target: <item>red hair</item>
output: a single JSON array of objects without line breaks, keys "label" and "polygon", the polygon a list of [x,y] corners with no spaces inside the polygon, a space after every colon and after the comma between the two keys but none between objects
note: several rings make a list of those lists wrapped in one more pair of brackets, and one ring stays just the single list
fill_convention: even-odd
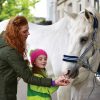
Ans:
[{"label": "red hair", "polygon": [[10,46],[18,50],[18,52],[22,54],[22,55],[26,54],[25,51],[26,45],[25,40],[24,42],[20,34],[19,33],[20,28],[25,25],[28,25],[28,23],[27,19],[23,16],[16,16],[16,17],[11,19],[8,24],[6,28],[5,39]]}]

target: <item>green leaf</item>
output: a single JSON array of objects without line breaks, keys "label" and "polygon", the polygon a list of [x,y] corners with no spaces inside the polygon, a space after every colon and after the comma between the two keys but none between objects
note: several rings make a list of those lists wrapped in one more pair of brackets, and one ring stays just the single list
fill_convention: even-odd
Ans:
[{"label": "green leaf", "polygon": [[26,17],[29,21],[34,22],[35,19],[33,14],[31,14],[30,7],[33,8],[36,6],[34,5],[40,1],[41,0],[0,0],[0,21],[7,19],[13,16],[20,15],[22,15]]}]

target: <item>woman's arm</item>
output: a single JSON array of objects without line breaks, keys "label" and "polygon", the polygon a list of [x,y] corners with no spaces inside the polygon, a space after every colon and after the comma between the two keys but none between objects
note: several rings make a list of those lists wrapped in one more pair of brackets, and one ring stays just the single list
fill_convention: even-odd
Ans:
[{"label": "woman's arm", "polygon": [[17,50],[16,50],[12,48],[8,47],[8,51],[7,49],[5,54],[7,58],[5,58],[5,59],[9,65],[9,66],[13,67],[12,68],[18,75],[19,76],[22,78],[23,78],[24,81],[31,84],[41,86],[49,86],[47,87],[52,86],[64,86],[68,85],[68,81],[69,82],[64,76],[61,76],[57,79],[53,81],[52,79],[48,78],[44,78],[44,79],[33,76],[32,77],[32,73],[27,65],[27,64],[24,60],[21,54],[18,53]]},{"label": "woman's arm", "polygon": [[22,78],[23,78],[24,81],[31,84],[41,86],[51,86],[52,84],[52,79],[46,78],[44,79],[33,76],[29,68],[23,58],[22,55],[19,54],[15,49],[9,48],[8,47],[7,54],[7,58],[6,58],[9,65],[9,67],[10,65],[13,69],[18,75],[19,76]]}]

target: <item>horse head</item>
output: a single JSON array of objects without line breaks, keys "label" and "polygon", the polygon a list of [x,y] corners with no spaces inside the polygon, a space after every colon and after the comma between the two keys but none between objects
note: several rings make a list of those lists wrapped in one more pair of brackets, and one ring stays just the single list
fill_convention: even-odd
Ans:
[{"label": "horse head", "polygon": [[[78,75],[80,67],[83,67],[92,71],[93,72],[91,63],[94,61],[94,55],[96,60],[97,59],[99,50],[99,42],[100,38],[98,37],[100,37],[99,30],[99,24],[98,26],[99,20],[95,12],[86,10],[81,12],[77,15],[77,17],[73,19],[73,23],[71,27],[68,41],[69,44],[67,48],[67,52],[63,55],[63,62],[64,60],[62,67],[62,72],[72,78],[74,78]],[[97,70],[97,69],[98,68],[94,69]]]}]

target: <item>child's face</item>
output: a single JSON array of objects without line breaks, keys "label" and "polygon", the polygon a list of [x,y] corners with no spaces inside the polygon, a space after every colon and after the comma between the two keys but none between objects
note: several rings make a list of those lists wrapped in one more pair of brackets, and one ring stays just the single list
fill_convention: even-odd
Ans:
[{"label": "child's face", "polygon": [[45,67],[47,63],[47,57],[44,55],[39,55],[36,59],[34,63],[36,67],[42,68],[46,68]]}]

